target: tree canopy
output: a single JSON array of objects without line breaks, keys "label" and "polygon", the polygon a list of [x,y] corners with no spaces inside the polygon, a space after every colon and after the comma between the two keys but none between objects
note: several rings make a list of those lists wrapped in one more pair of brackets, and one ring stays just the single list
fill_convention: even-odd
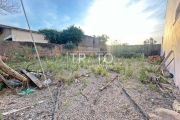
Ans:
[{"label": "tree canopy", "polygon": [[71,25],[71,26],[66,29],[65,29],[61,31],[59,31],[55,29],[50,29],[44,28],[46,29],[40,29],[39,32],[44,34],[46,36],[45,39],[48,39],[50,43],[62,44],[66,44],[67,42],[69,43],[70,41],[75,45],[77,46],[79,42],[83,41],[82,40],[82,36],[83,38],[84,33],[80,28],[76,27],[73,25]]},{"label": "tree canopy", "polygon": [[154,44],[158,41],[154,40],[151,36],[150,38],[145,40],[144,43],[145,44]]},{"label": "tree canopy", "polygon": [[108,35],[104,34],[100,35],[102,36],[97,36],[97,37],[100,41],[107,42],[110,37]]},{"label": "tree canopy", "polygon": [[45,39],[48,40],[49,40],[50,44],[51,43],[61,44],[60,38],[60,34],[59,31],[58,31],[54,29],[50,29],[47,28],[39,30],[39,32],[44,34],[45,35]]}]

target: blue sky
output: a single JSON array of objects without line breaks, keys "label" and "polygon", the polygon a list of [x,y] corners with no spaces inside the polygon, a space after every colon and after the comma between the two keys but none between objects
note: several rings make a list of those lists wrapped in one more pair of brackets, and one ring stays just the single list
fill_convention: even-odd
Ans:
[{"label": "blue sky", "polygon": [[[160,43],[163,35],[164,23],[164,19],[166,7],[167,0],[42,0],[44,1],[36,0],[23,0],[27,15],[30,23],[31,29],[36,30],[43,28],[51,28],[55,29],[60,30],[64,29],[73,24],[77,26],[82,28],[85,34],[90,35],[98,35],[105,34],[109,35],[112,40],[117,40],[122,43],[137,44],[141,44],[147,38],[152,37]],[[7,13],[7,15],[0,15],[0,24],[10,25],[18,27],[27,28],[27,24],[23,13],[22,8],[19,9],[20,13],[13,14]],[[20,4],[20,0],[11,0],[16,1]]]}]

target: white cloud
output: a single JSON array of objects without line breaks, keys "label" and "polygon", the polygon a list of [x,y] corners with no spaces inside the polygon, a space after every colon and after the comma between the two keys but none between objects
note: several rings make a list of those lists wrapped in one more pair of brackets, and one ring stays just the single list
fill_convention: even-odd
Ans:
[{"label": "white cloud", "polygon": [[154,31],[154,27],[158,24],[158,21],[154,19],[147,19],[147,17],[154,13],[157,10],[153,10],[150,12],[143,13],[143,10],[148,6],[147,1],[141,1],[128,7],[127,6],[128,0],[96,0],[92,6],[90,7],[89,12],[87,16],[84,20],[84,24],[83,24],[82,28],[85,32],[85,34],[93,35],[97,35],[106,34],[110,36],[110,38],[120,40],[121,42],[125,42],[131,44],[141,44],[143,40],[150,37],[150,32]]}]

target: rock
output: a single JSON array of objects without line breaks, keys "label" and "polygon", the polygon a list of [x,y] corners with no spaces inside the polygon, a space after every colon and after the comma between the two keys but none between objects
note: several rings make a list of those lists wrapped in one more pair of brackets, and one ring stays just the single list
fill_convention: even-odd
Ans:
[{"label": "rock", "polygon": [[180,102],[178,100],[174,100],[172,106],[174,111],[179,112],[180,112]]},{"label": "rock", "polygon": [[79,83],[80,81],[81,80],[75,79],[75,83]]},{"label": "rock", "polygon": [[172,110],[161,108],[159,108],[155,110],[156,113],[164,119],[162,120],[180,120],[180,114]]},{"label": "rock", "polygon": [[49,78],[43,82],[43,86],[44,85],[46,86],[51,83],[53,81]]},{"label": "rock", "polygon": [[149,120],[163,120],[163,118],[157,115],[153,114],[149,113],[151,114],[147,114],[149,115]]}]

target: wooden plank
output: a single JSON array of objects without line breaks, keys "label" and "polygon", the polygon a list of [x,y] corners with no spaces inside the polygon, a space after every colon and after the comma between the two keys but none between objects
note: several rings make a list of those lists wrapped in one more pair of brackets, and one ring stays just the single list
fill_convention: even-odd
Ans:
[{"label": "wooden plank", "polygon": [[114,77],[116,78],[113,79],[104,86],[99,89],[101,91],[105,89],[106,87],[110,85],[110,83],[114,81],[118,76],[118,75]]},{"label": "wooden plank", "polygon": [[22,72],[31,80],[41,89],[43,86],[40,81],[40,80],[30,73],[28,72],[24,69],[22,69]]},{"label": "wooden plank", "polygon": [[162,62],[159,67],[158,67],[156,71],[160,71],[159,70],[161,67],[167,60],[173,52],[173,50],[171,50],[167,56]]},{"label": "wooden plank", "polygon": [[8,88],[13,89],[6,79],[0,74],[0,82],[2,79],[3,83],[4,83],[8,86],[6,87],[10,87]]},{"label": "wooden plank", "polygon": [[28,79],[20,74],[16,71],[11,68],[2,61],[1,56],[0,57],[0,69],[7,74],[17,79],[18,80],[22,81],[23,82],[28,82]]}]

